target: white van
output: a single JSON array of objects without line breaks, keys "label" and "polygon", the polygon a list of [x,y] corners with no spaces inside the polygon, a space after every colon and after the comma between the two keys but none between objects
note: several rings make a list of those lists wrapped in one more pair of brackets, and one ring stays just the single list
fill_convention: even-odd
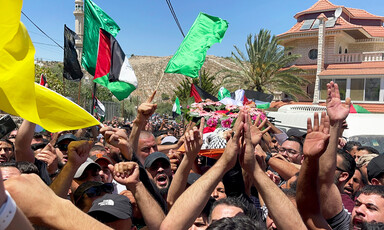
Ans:
[{"label": "white van", "polygon": [[[376,148],[380,153],[384,152],[384,114],[364,113],[351,113],[347,118],[348,129],[344,130],[343,136],[347,138],[348,140],[357,141],[365,145]],[[279,108],[277,112],[267,112],[267,117],[274,119],[275,126],[287,132],[291,128],[298,128],[301,132],[306,132],[307,126],[307,118],[309,117],[313,120],[314,112],[320,113],[327,110],[325,106],[311,105],[286,105]]]}]

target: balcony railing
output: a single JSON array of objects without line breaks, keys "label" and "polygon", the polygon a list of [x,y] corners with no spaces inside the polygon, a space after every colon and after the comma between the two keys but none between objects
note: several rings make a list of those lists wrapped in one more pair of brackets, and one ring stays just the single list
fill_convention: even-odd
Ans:
[{"label": "balcony railing", "polygon": [[384,61],[384,51],[377,51],[375,52],[369,52],[357,53],[337,54],[333,55],[331,60],[329,61],[332,63],[348,63],[367,62],[380,61]]}]

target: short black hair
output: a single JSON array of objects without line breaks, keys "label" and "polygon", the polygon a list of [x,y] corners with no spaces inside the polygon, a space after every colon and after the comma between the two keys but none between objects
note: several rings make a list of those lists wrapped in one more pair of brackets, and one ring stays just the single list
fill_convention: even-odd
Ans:
[{"label": "short black hair", "polygon": [[11,145],[12,145],[12,151],[14,151],[14,143],[7,139],[2,138],[1,137],[0,142],[5,142]]},{"label": "short black hair", "polygon": [[212,213],[216,206],[220,205],[224,205],[237,207],[243,210],[244,214],[250,218],[255,221],[257,221],[261,220],[261,215],[260,211],[256,208],[254,204],[250,203],[249,198],[243,195],[242,195],[238,197],[229,197],[222,199],[218,200],[214,202],[211,208],[209,217],[209,221],[211,221],[211,217]]},{"label": "short black hair", "polygon": [[377,195],[384,199],[384,185],[366,185],[360,190],[358,195],[357,198],[360,194],[371,195]]},{"label": "short black hair", "polygon": [[360,146],[362,147],[358,147],[358,151],[362,150],[366,150],[367,151],[371,154],[378,154],[378,155],[380,154],[379,151],[372,147],[368,146]]},{"label": "short black hair", "polygon": [[105,147],[98,145],[92,145],[94,146],[90,149],[89,153],[96,151],[103,151],[107,152],[107,149],[106,151]]},{"label": "short black hair", "polygon": [[35,174],[39,175],[39,170],[36,165],[30,162],[25,161],[21,161],[16,163],[16,166],[22,174]]},{"label": "short black hair", "polygon": [[348,141],[343,148],[343,150],[349,153],[352,149],[354,146],[360,147],[362,146],[360,142],[352,141]]},{"label": "short black hair", "polygon": [[244,215],[240,215],[230,218],[223,218],[219,220],[214,221],[211,225],[208,226],[207,230],[262,230],[266,229],[265,224],[262,223],[264,222],[259,221],[255,221],[248,217]]},{"label": "short black hair", "polygon": [[355,172],[356,167],[356,163],[353,157],[348,153],[343,150],[339,149],[337,151],[337,155],[341,157],[343,160],[341,164],[341,169],[345,170],[349,175],[347,181],[351,178],[352,178]]},{"label": "short black hair", "polygon": [[303,154],[303,143],[300,138],[296,138],[298,137],[290,136],[292,137],[287,138],[283,143],[286,141],[291,141],[299,143],[300,147],[300,154]]}]

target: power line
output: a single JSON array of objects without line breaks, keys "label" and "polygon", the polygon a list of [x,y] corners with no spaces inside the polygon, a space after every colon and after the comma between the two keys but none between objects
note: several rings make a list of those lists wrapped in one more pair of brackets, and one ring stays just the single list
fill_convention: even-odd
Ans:
[{"label": "power line", "polygon": [[175,21],[179,29],[183,36],[184,38],[185,36],[180,24],[175,12],[171,3],[170,0],[166,0],[168,6]]},{"label": "power line", "polygon": [[64,48],[54,40],[41,29],[26,15],[22,10],[21,12],[32,24],[46,36],[51,40],[58,46],[62,49],[64,50]]},{"label": "power line", "polygon": [[32,42],[35,44],[44,45],[49,46],[58,47],[56,45],[50,44],[39,42]]}]

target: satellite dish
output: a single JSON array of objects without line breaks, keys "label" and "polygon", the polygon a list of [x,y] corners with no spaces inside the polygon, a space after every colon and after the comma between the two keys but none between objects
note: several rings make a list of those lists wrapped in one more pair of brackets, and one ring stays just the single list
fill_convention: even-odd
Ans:
[{"label": "satellite dish", "polygon": [[336,19],[340,17],[342,13],[342,8],[340,7],[336,9],[334,15],[334,16]]}]

